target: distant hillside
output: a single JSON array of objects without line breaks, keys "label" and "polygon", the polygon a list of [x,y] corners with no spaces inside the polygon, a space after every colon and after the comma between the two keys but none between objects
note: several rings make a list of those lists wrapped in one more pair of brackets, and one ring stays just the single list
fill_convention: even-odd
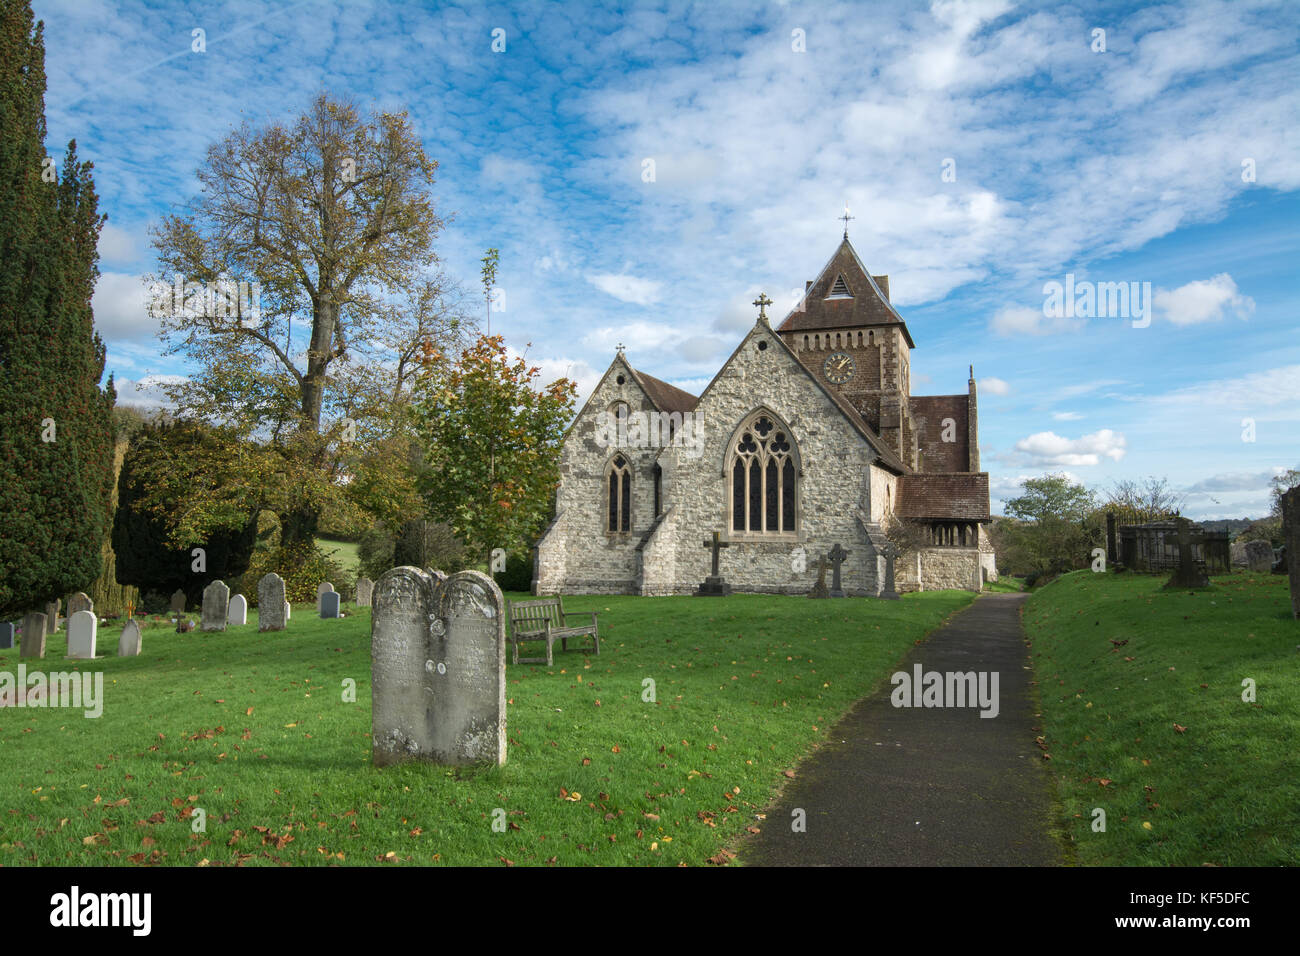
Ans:
[{"label": "distant hillside", "polygon": [[1226,519],[1204,520],[1196,522],[1206,530],[1215,532],[1228,531],[1233,538],[1242,531],[1260,519],[1248,518],[1239,518],[1237,519]]}]

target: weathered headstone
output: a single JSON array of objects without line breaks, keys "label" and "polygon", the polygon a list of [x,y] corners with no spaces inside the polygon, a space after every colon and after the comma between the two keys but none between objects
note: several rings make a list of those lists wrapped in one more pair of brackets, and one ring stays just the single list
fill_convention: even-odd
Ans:
[{"label": "weathered headstone", "polygon": [[34,657],[42,659],[45,655],[46,641],[47,637],[45,615],[38,612],[31,612],[24,617],[21,637],[20,656],[24,658]]},{"label": "weathered headstone", "polygon": [[287,603],[285,599],[285,583],[278,574],[272,572],[263,576],[258,582],[258,603],[259,631],[269,631],[284,630],[287,617]]},{"label": "weathered headstone", "polygon": [[1179,565],[1164,586],[1165,589],[1206,588],[1210,583],[1203,564],[1194,558],[1193,544],[1202,540],[1202,536],[1192,534],[1190,530],[1191,524],[1187,518],[1179,517],[1175,519],[1177,531],[1177,540],[1179,552]]},{"label": "weathered headstone", "polygon": [[728,548],[730,544],[720,541],[720,532],[714,531],[709,539],[705,539],[703,546],[712,550],[711,573],[695,592],[697,596],[726,596],[731,594],[731,587],[720,574],[719,565],[720,550]]},{"label": "weathered headstone", "polygon": [[356,603],[358,607],[370,607],[372,603],[372,598],[374,582],[365,576],[357,580],[356,585]]},{"label": "weathered headstone", "polygon": [[1293,618],[1300,619],[1300,486],[1289,490],[1282,495],[1283,528],[1284,548],[1286,553]]},{"label": "weathered headstone", "polygon": [[846,596],[841,583],[841,565],[851,552],[842,548],[840,544],[836,543],[828,555],[832,565],[832,581],[830,593],[830,598],[842,598]]},{"label": "weathered headstone", "polygon": [[98,620],[92,611],[80,610],[69,616],[67,620],[67,632],[68,658],[93,659],[96,655],[96,647]]},{"label": "weathered headstone", "polygon": [[59,628],[59,614],[62,604],[61,599],[57,599],[52,602],[47,603],[45,611],[46,632],[47,636],[51,636],[57,632]]},{"label": "weathered headstone", "polygon": [[287,624],[291,616],[291,603],[286,600],[284,603],[284,619]]},{"label": "weathered headstone", "polygon": [[1271,569],[1274,559],[1272,546],[1269,541],[1250,541],[1245,544],[1246,564],[1250,571],[1258,573],[1268,573]]},{"label": "weathered headstone", "polygon": [[142,649],[142,631],[138,621],[131,619],[125,623],[119,640],[118,651],[118,657],[138,656]]},{"label": "weathered headstone", "polygon": [[170,610],[177,615],[185,613],[187,605],[187,595],[183,590],[177,589],[172,595],[170,601]]},{"label": "weathered headstone", "polygon": [[825,557],[819,557],[817,564],[818,576],[815,584],[807,597],[815,599],[822,599],[831,597],[826,582],[826,571],[829,565]]},{"label": "weathered headstone", "polygon": [[886,563],[884,588],[878,597],[889,600],[898,600],[902,599],[895,589],[895,562],[898,555],[897,549],[892,544],[885,547],[883,554]]},{"label": "weathered headstone", "polygon": [[335,590],[332,584],[328,582],[324,582],[318,585],[316,603],[316,608],[319,616],[322,606],[322,599],[325,594],[333,592]]},{"label": "weathered headstone", "polygon": [[224,631],[227,625],[227,619],[229,607],[230,589],[223,581],[217,580],[210,583],[203,591],[201,624],[200,629],[205,632]]},{"label": "weathered headstone", "polygon": [[321,603],[320,618],[325,619],[338,619],[340,616],[340,596],[337,592],[330,591],[321,595]]},{"label": "weathered headstone", "polygon": [[406,565],[386,572],[376,583],[372,621],[372,734],[374,763],[380,766],[414,758],[442,764],[506,763],[505,636],[502,593],[490,577],[478,571],[462,571],[446,579]]},{"label": "weathered headstone", "polygon": [[1233,543],[1230,547],[1231,563],[1233,567],[1239,567],[1243,568],[1248,566],[1248,561],[1246,549],[1246,543]]},{"label": "weathered headstone", "polygon": [[9,621],[0,621],[0,650],[6,650],[14,648],[15,625]]},{"label": "weathered headstone", "polygon": [[77,612],[83,610],[93,612],[94,608],[92,599],[83,592],[78,592],[69,598],[67,609],[69,619]]},{"label": "weathered headstone", "polygon": [[240,594],[230,598],[227,616],[227,624],[234,626],[241,626],[247,624],[247,600],[244,595]]}]

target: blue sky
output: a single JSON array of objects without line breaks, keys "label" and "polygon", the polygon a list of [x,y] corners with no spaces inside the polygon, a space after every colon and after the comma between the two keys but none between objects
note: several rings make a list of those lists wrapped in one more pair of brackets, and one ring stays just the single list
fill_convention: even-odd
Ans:
[{"label": "blue sky", "polygon": [[[482,251],[497,246],[505,308],[492,327],[554,375],[570,374],[586,395],[623,341],[634,366],[698,393],[753,322],[756,292],[766,290],[782,314],[837,247],[847,202],[854,246],[872,273],[884,273],[915,340],[912,389],[920,395],[964,392],[969,363],[979,379],[982,466],[992,474],[995,513],[1025,477],[1061,470],[1097,489],[1121,478],[1166,477],[1184,492],[1193,518],[1264,514],[1270,475],[1300,465],[1300,6],[1293,3],[1017,4],[1011,2],[686,4],[155,3],[34,0],[46,27],[49,145],[53,154],[75,136],[109,216],[94,307],[123,403],[152,401],[159,379],[188,371],[161,351],[139,277],[155,268],[146,229],[198,191],[194,173],[207,147],[241,122],[290,121],[322,90],[377,108],[405,110],[440,170],[434,193],[441,212],[455,214],[438,247],[447,269],[475,293]],[[1150,282],[1154,305],[1147,328],[1123,317],[1055,318],[1044,315],[1044,283]],[[206,52],[191,52],[192,29],[205,30]],[[505,52],[492,51],[495,29],[504,30]]]}]

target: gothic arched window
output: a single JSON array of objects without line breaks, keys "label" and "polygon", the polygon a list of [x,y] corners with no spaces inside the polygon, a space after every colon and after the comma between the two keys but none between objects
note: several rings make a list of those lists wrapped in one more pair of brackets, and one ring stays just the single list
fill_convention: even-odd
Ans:
[{"label": "gothic arched window", "polygon": [[757,412],[733,436],[729,454],[728,471],[731,483],[730,505],[732,531],[746,533],[793,533],[796,529],[798,490],[797,467],[795,463],[796,450],[788,429],[767,412]]},{"label": "gothic arched window", "polygon": [[611,460],[607,472],[607,528],[610,533],[626,532],[630,531],[631,499],[630,501],[631,472],[629,462],[624,455],[618,454]]}]

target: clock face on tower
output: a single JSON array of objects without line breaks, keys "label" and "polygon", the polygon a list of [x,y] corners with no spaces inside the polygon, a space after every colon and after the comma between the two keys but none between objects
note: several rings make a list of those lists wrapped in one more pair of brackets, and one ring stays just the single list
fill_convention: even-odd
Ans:
[{"label": "clock face on tower", "polygon": [[849,381],[855,373],[855,363],[853,357],[845,352],[841,351],[828,356],[824,364],[824,374],[828,381],[834,384],[841,385]]}]

